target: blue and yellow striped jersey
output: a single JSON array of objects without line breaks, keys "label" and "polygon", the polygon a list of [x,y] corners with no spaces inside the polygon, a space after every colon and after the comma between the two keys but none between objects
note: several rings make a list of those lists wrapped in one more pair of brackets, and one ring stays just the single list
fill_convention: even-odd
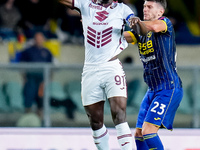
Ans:
[{"label": "blue and yellow striped jersey", "polygon": [[135,42],[133,44],[137,43],[138,45],[140,57],[144,67],[144,80],[147,84],[148,85],[150,90],[156,91],[164,89],[171,89],[175,87],[181,87],[181,81],[177,73],[176,66],[176,50],[175,35],[172,23],[171,22],[167,17],[158,18],[163,21],[166,25],[166,30],[162,32],[155,33],[150,31],[146,36],[142,36],[133,31],[131,31],[132,37],[133,38]]}]

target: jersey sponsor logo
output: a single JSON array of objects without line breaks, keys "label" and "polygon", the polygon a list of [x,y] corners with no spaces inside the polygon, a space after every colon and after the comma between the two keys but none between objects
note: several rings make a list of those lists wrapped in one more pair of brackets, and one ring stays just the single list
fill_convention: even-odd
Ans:
[{"label": "jersey sponsor logo", "polygon": [[161,118],[159,117],[153,119],[155,120],[158,121],[156,120],[161,120]]},{"label": "jersey sponsor logo", "polygon": [[151,61],[151,60],[155,60],[156,59],[155,55],[153,55],[145,58],[141,58],[141,61],[146,62],[144,63]]},{"label": "jersey sponsor logo", "polygon": [[108,25],[108,23],[97,22],[93,22],[93,25]]},{"label": "jersey sponsor logo", "polygon": [[150,40],[145,43],[138,42],[138,47],[141,55],[148,55],[149,53],[153,53],[154,51],[152,40]]},{"label": "jersey sponsor logo", "polygon": [[90,8],[95,9],[102,10],[102,6],[98,5],[99,6],[95,5],[92,5],[90,2],[89,7]]},{"label": "jersey sponsor logo", "polygon": [[98,32],[94,29],[90,27],[88,27],[87,30],[87,42],[91,45],[97,48],[100,48],[106,45],[112,41],[112,37],[113,27],[110,27],[102,31]]},{"label": "jersey sponsor logo", "polygon": [[149,39],[152,35],[152,32],[150,32],[152,31],[148,32],[147,36]]},{"label": "jersey sponsor logo", "polygon": [[96,12],[97,16],[94,17],[99,20],[101,22],[105,20],[107,17],[108,19],[108,14],[110,14],[106,11],[102,11],[100,12]]}]

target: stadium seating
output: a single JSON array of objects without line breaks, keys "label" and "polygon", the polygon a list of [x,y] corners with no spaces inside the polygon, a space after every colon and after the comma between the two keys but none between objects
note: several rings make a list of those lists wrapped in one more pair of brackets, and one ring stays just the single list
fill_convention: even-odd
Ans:
[{"label": "stadium seating", "polygon": [[7,103],[5,95],[3,91],[4,87],[3,83],[2,82],[1,80],[0,85],[0,112],[8,112],[9,110],[8,103]]},{"label": "stadium seating", "polygon": [[73,101],[76,105],[78,109],[78,111],[83,112],[85,112],[84,108],[82,104],[81,97],[81,82],[76,80],[74,80],[69,82],[65,85],[65,89],[66,91],[69,95],[69,96]]},{"label": "stadium seating", "polygon": [[20,83],[16,81],[8,81],[5,86],[5,93],[7,96],[8,101],[9,103],[9,107],[10,107],[12,111],[20,111],[22,112],[24,107],[23,104],[23,96],[22,91],[23,93],[23,87],[22,83]]}]

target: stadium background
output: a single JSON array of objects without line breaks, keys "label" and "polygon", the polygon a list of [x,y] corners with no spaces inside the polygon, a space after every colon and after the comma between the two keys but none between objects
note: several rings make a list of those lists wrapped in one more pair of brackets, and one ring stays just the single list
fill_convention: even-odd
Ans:
[{"label": "stadium background", "polygon": [[[1,41],[0,44],[0,105],[0,132],[4,145],[0,144],[2,150],[10,149],[15,150],[28,149],[42,149],[49,150],[54,148],[46,147],[39,142],[43,137],[36,133],[48,132],[45,134],[49,135],[49,140],[55,141],[52,137],[59,135],[58,139],[66,138],[68,141],[69,130],[62,127],[68,127],[74,131],[73,136],[80,132],[86,138],[90,133],[88,120],[81,105],[80,84],[81,75],[84,58],[84,48],[82,44],[64,42],[58,38],[49,38],[46,45],[54,55],[57,61],[55,65],[43,64],[34,65],[20,64],[13,61],[17,52],[22,50],[25,43],[17,41]],[[184,150],[200,150],[200,145],[194,140],[199,140],[200,114],[200,63],[200,0],[168,0],[168,8],[166,14],[174,23],[176,32],[177,50],[177,65],[178,71],[183,81],[184,93],[184,97],[176,116],[174,124],[175,130],[173,137],[178,138],[189,135],[179,141],[189,143],[193,146],[184,148]],[[23,84],[22,73],[29,70],[40,71],[44,71],[45,81],[49,88],[45,89],[45,93],[44,100],[45,104],[44,111],[44,121],[41,128],[41,123],[34,114],[24,117],[22,89]],[[139,59],[138,54],[137,47],[129,44],[129,47],[120,54],[119,58],[122,61],[131,56],[133,60],[133,64],[124,64],[124,68],[127,76],[128,83],[132,81],[132,85],[129,90],[135,92],[130,92],[133,96],[129,100],[130,103],[127,109],[127,119],[134,131],[134,129],[139,105],[146,89],[146,85],[143,83],[142,74],[142,65]],[[79,108],[76,110],[74,119],[70,119],[66,117],[66,113],[64,108],[54,108],[49,106],[48,102],[50,96],[61,97],[65,97],[70,95]],[[56,34],[59,27],[57,20],[58,16],[57,12],[60,6],[55,0],[44,0],[50,9],[52,20],[52,31]],[[23,146],[19,147],[12,147],[7,141],[16,139],[15,136],[19,137],[19,143],[25,140],[20,138],[19,134],[24,134],[26,139],[36,143],[42,147]],[[114,126],[111,119],[108,105],[106,102],[105,115],[105,123],[111,130]],[[137,8],[138,16],[142,18],[142,6],[143,0],[132,0],[131,2]],[[170,142],[168,133],[161,131],[163,138]],[[25,0],[16,0],[17,5],[22,5]],[[55,146],[55,150],[60,150],[65,148]],[[85,147],[72,147],[72,149],[80,149]],[[53,71],[53,77],[50,81],[50,75]],[[78,131],[74,127],[83,127]],[[66,132],[65,136],[61,136],[62,134]],[[27,130],[22,127],[29,127]],[[45,127],[49,127],[47,132]],[[57,131],[57,127],[62,130]],[[86,131],[82,130],[86,127]],[[189,140],[195,142],[190,143]],[[8,87],[5,89],[5,84]],[[34,131],[37,129],[41,131]],[[175,132],[180,129],[181,131]],[[42,132],[40,129],[44,129]],[[58,145],[63,145],[59,143]],[[169,148],[170,150],[174,148]]]}]

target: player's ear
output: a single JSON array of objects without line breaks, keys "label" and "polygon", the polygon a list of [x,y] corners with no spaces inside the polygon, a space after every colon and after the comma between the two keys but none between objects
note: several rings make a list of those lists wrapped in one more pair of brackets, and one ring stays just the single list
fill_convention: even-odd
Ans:
[{"label": "player's ear", "polygon": [[158,12],[158,16],[161,17],[164,13],[164,9],[160,9]]}]

